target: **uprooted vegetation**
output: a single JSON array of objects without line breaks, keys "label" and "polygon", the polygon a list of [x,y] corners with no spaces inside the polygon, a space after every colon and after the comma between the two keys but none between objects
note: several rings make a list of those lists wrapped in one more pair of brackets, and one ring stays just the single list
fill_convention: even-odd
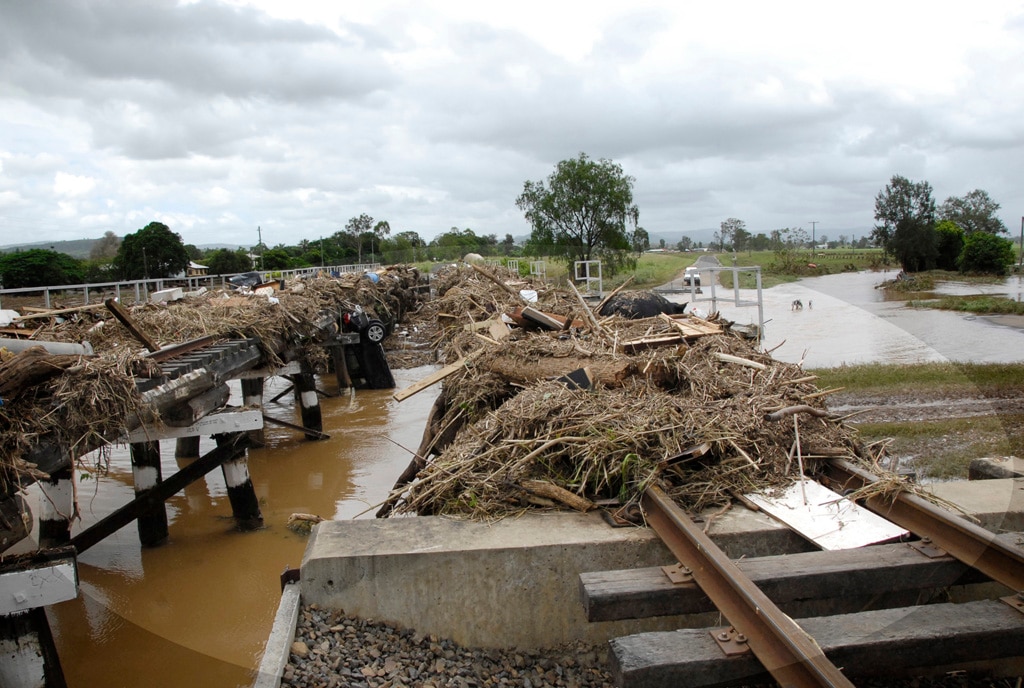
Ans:
[{"label": "uprooted vegetation", "polygon": [[[438,342],[453,370],[445,378],[416,457],[379,514],[440,514],[489,519],[536,507],[589,509],[601,504],[627,515],[647,486],[657,483],[688,511],[726,505],[743,494],[788,485],[800,475],[816,476],[822,459],[835,456],[866,463],[879,472],[874,447],[864,447],[855,430],[829,412],[824,401],[830,390],[818,390],[814,377],[796,365],[776,361],[721,319],[664,313],[646,318],[601,317],[570,292],[517,283],[518,277],[465,270],[437,285]],[[540,291],[537,302],[526,305],[516,290],[524,288]],[[523,318],[532,307],[551,317],[544,327],[542,318]]]}]

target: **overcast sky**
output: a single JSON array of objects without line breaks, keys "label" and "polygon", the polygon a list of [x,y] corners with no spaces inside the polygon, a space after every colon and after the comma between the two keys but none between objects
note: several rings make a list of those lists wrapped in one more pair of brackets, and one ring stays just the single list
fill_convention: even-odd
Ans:
[{"label": "overcast sky", "polygon": [[255,245],[258,226],[269,246],[328,236],[361,212],[428,239],[454,226],[500,237],[530,233],[515,201],[525,181],[546,179],[558,161],[580,154],[612,159],[634,178],[641,227],[673,239],[740,217],[754,233],[795,226],[833,239],[870,232],[875,196],[895,173],[932,183],[937,202],[981,187],[1002,205],[1001,217],[1016,236],[1024,208],[1024,4],[1017,1],[702,2],[572,2],[521,0],[515,3],[278,0],[174,2],[167,0],[0,0],[0,245],[128,234],[155,220],[165,223],[188,243]]}]

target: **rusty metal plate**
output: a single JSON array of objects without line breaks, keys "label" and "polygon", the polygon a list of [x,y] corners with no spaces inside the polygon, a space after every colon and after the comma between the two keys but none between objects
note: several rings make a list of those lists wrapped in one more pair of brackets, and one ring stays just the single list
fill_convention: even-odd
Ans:
[{"label": "rusty metal plate", "polygon": [[933,559],[940,558],[948,555],[948,552],[934,545],[929,538],[924,538],[918,541],[907,542],[908,546],[916,550],[927,557]]},{"label": "rusty metal plate", "polygon": [[719,646],[725,656],[734,656],[747,654],[751,652],[747,639],[743,634],[737,632],[735,628],[731,627],[725,627],[708,630],[712,637]]},{"label": "rusty metal plate", "polygon": [[1010,606],[1022,613],[1024,613],[1024,592],[1011,596],[1001,597],[1000,600]]},{"label": "rusty metal plate", "polygon": [[680,563],[674,565],[660,567],[672,583],[676,584],[693,583],[694,581],[691,569]]}]

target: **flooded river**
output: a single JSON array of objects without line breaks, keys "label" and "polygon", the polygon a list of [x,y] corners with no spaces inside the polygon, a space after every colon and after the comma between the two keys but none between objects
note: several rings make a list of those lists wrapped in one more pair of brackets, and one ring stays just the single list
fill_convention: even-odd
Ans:
[{"label": "flooded river", "polygon": [[[332,437],[323,441],[305,441],[299,432],[267,426],[268,447],[249,451],[249,467],[267,527],[252,533],[234,532],[225,483],[217,469],[168,501],[170,541],[161,547],[141,549],[134,522],[79,557],[80,598],[47,609],[70,688],[187,686],[219,688],[251,685],[280,597],[279,576],[286,567],[299,568],[307,538],[284,527],[291,513],[313,513],[326,518],[349,519],[382,500],[410,459],[410,454],[395,443],[416,450],[436,391],[427,390],[398,404],[389,391],[367,390],[345,398],[322,399],[324,430]],[[83,521],[74,531],[92,524],[132,498],[131,464],[126,450],[113,454],[108,476],[78,481]],[[297,423],[291,393],[266,408],[268,414]],[[397,384],[403,388],[428,374],[433,368],[394,371]],[[177,472],[173,441],[162,442],[164,476]],[[284,388],[281,379],[268,380],[266,400]],[[216,446],[204,437],[203,454]]]},{"label": "flooded river", "polygon": [[[434,387],[397,404],[389,391],[359,391],[353,397],[321,399],[328,441],[307,441],[294,431],[268,426],[268,447],[250,452],[249,468],[261,502],[266,528],[252,533],[235,533],[223,478],[217,470],[169,500],[170,541],[162,547],[141,550],[134,522],[80,556],[81,597],[47,609],[70,687],[190,686],[220,688],[251,685],[280,598],[279,576],[286,567],[299,567],[307,538],[284,527],[290,513],[314,513],[326,518],[370,517],[411,457],[401,446],[416,449],[436,392]],[[985,319],[938,311],[906,309],[901,301],[888,301],[873,287],[892,273],[848,273],[783,285],[764,292],[766,344],[776,358],[815,367],[872,361],[911,362],[930,360],[1024,361],[1024,330]],[[77,482],[83,521],[76,529],[92,524],[132,498],[132,477],[126,449],[114,451],[108,476],[85,476]],[[756,322],[757,309],[731,307],[720,301],[721,312],[740,323]],[[290,393],[266,411],[284,420],[296,419]],[[424,377],[432,368],[394,371],[400,389]],[[173,442],[163,442],[164,476],[177,471]],[[998,290],[1020,299],[1021,278],[1012,278]],[[268,381],[266,400],[284,388],[281,380]],[[791,310],[793,299],[801,299],[804,309]]]}]

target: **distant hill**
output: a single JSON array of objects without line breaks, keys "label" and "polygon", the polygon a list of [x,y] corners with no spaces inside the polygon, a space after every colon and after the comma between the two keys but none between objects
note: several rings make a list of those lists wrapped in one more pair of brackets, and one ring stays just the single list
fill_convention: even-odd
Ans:
[{"label": "distant hill", "polygon": [[[0,247],[0,252],[5,253],[35,249],[46,249],[65,254],[77,259],[88,259],[94,244],[101,239],[84,239],[65,241],[49,241],[21,244],[14,244]],[[231,250],[244,247],[226,244],[206,244],[197,247],[202,250],[207,251],[225,248]]]},{"label": "distant hill", "polygon": [[0,252],[6,253],[36,249],[46,249],[51,250],[71,256],[78,259],[87,259],[94,243],[100,239],[78,239],[80,240],[60,241],[49,241],[21,244],[17,244],[0,247]]}]

